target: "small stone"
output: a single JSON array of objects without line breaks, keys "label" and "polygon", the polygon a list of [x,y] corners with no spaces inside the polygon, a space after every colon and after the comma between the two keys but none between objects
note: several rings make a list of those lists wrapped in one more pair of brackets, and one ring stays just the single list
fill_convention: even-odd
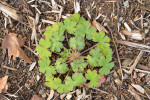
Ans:
[{"label": "small stone", "polygon": [[145,33],[146,35],[149,31],[149,29],[145,29]]},{"label": "small stone", "polygon": [[39,91],[40,96],[41,95],[43,95],[45,91],[42,89]]},{"label": "small stone", "polygon": [[107,26],[107,23],[104,23],[104,26]]},{"label": "small stone", "polygon": [[46,98],[46,93],[44,93],[43,95],[42,93],[42,98]]},{"label": "small stone", "polygon": [[24,73],[27,71],[24,69],[23,72]]},{"label": "small stone", "polygon": [[38,74],[36,77],[37,82],[38,81],[40,80],[40,76]]},{"label": "small stone", "polygon": [[123,19],[123,17],[120,17],[119,20],[120,23]]},{"label": "small stone", "polygon": [[129,7],[129,3],[130,2],[126,1],[123,3],[124,7]]},{"label": "small stone", "polygon": [[68,93],[70,94],[67,94],[66,98],[69,100],[72,98],[72,94]]},{"label": "small stone", "polygon": [[81,90],[78,89],[77,88],[76,93],[77,96],[81,94]]},{"label": "small stone", "polygon": [[147,27],[148,25],[148,23],[144,23],[144,27]]},{"label": "small stone", "polygon": [[106,81],[107,82],[109,83],[111,80],[111,78],[109,76]]},{"label": "small stone", "polygon": [[129,79],[129,75],[125,73],[123,79]]},{"label": "small stone", "polygon": [[128,66],[131,61],[131,60],[132,59],[128,58],[124,60],[122,64],[124,66]]},{"label": "small stone", "polygon": [[113,75],[116,79],[118,76],[117,72],[115,71],[113,74]]}]

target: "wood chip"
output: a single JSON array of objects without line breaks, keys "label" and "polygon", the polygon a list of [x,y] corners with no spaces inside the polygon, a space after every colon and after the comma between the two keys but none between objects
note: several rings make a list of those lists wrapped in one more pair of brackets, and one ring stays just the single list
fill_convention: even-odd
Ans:
[{"label": "wood chip", "polygon": [[53,98],[54,94],[54,90],[52,88],[50,92],[50,93],[47,99],[47,100],[51,100]]},{"label": "wood chip", "polygon": [[139,50],[147,52],[150,52],[150,47],[145,45],[131,42],[118,40],[115,40],[116,43],[118,43],[132,47],[134,47],[138,49]]},{"label": "wood chip", "polygon": [[133,87],[143,94],[144,94],[144,87],[143,89],[140,85],[136,84],[131,84]]},{"label": "wood chip", "polygon": [[139,32],[141,31],[135,30],[132,31],[124,30],[121,32],[125,35],[130,36],[130,38],[137,40],[142,40],[143,38],[142,34]]},{"label": "wood chip", "polygon": [[1,3],[0,4],[0,10],[2,11],[11,17],[15,20],[19,21],[20,22],[24,22],[22,21],[23,19],[22,15],[18,15],[17,13],[18,13],[14,8],[9,5],[8,5]]},{"label": "wood chip", "polygon": [[129,88],[128,92],[130,92],[131,96],[132,94],[135,99],[136,100],[142,100],[140,97],[130,85]]},{"label": "wood chip", "polygon": [[92,22],[95,27],[98,31],[105,31],[103,32],[108,33],[108,31],[99,23],[95,20]]}]

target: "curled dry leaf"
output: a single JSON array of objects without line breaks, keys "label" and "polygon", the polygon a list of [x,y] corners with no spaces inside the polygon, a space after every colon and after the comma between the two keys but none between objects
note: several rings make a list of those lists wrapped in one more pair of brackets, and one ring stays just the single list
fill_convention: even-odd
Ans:
[{"label": "curled dry leaf", "polygon": [[97,31],[105,31],[103,32],[108,33],[108,31],[99,23],[95,20],[92,22],[94,26],[99,30]]},{"label": "curled dry leaf", "polygon": [[123,30],[122,33],[125,35],[130,36],[130,38],[137,40],[142,40],[143,38],[142,33],[141,35],[140,31],[136,30],[131,31],[131,32],[127,30]]},{"label": "curled dry leaf", "polygon": [[17,57],[24,59],[26,63],[31,63],[31,59],[27,56],[21,48],[22,44],[23,45],[25,41],[26,40],[20,37],[17,37],[17,34],[13,33],[9,33],[9,34],[5,36],[3,41],[2,44],[2,48],[4,49],[8,49],[8,55],[9,57],[13,56],[13,60],[16,60],[16,56]]},{"label": "curled dry leaf", "polygon": [[8,86],[6,85],[7,83],[8,76],[4,76],[6,77],[0,78],[0,92],[4,89],[6,89],[4,88]]}]

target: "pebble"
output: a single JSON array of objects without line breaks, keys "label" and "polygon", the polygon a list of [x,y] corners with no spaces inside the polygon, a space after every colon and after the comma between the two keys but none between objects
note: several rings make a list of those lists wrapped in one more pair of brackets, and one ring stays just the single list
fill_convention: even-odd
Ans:
[{"label": "pebble", "polygon": [[38,81],[40,80],[40,76],[38,74],[36,77],[37,82]]},{"label": "pebble", "polygon": [[145,29],[145,34],[149,33],[149,29]]},{"label": "pebble", "polygon": [[43,95],[45,91],[42,89],[39,91],[40,96],[41,95]]},{"label": "pebble", "polygon": [[122,65],[124,66],[128,66],[131,61],[131,59],[130,58],[126,58],[123,62]]},{"label": "pebble", "polygon": [[42,93],[42,98],[46,98],[46,93],[44,93],[43,95]]}]

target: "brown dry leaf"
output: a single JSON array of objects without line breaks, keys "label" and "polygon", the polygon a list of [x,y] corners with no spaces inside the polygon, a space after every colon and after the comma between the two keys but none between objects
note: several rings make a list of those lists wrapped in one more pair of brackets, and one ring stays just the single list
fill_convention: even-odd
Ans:
[{"label": "brown dry leaf", "polygon": [[3,41],[2,44],[2,48],[4,49],[8,49],[8,55],[10,58],[13,54],[13,60],[16,60],[16,56],[17,57],[24,59],[26,63],[31,63],[31,59],[27,56],[21,48],[22,44],[23,45],[25,41],[26,40],[20,37],[17,37],[17,34],[13,33],[9,33],[9,34],[5,36]]},{"label": "brown dry leaf", "polygon": [[95,20],[92,22],[94,26],[99,30],[97,31],[105,31],[103,32],[108,33],[108,31],[99,23]]},{"label": "brown dry leaf", "polygon": [[37,95],[33,95],[31,100],[44,100],[42,98]]},{"label": "brown dry leaf", "polygon": [[7,83],[8,76],[4,76],[6,77],[0,78],[0,91],[2,91],[5,87]]}]

